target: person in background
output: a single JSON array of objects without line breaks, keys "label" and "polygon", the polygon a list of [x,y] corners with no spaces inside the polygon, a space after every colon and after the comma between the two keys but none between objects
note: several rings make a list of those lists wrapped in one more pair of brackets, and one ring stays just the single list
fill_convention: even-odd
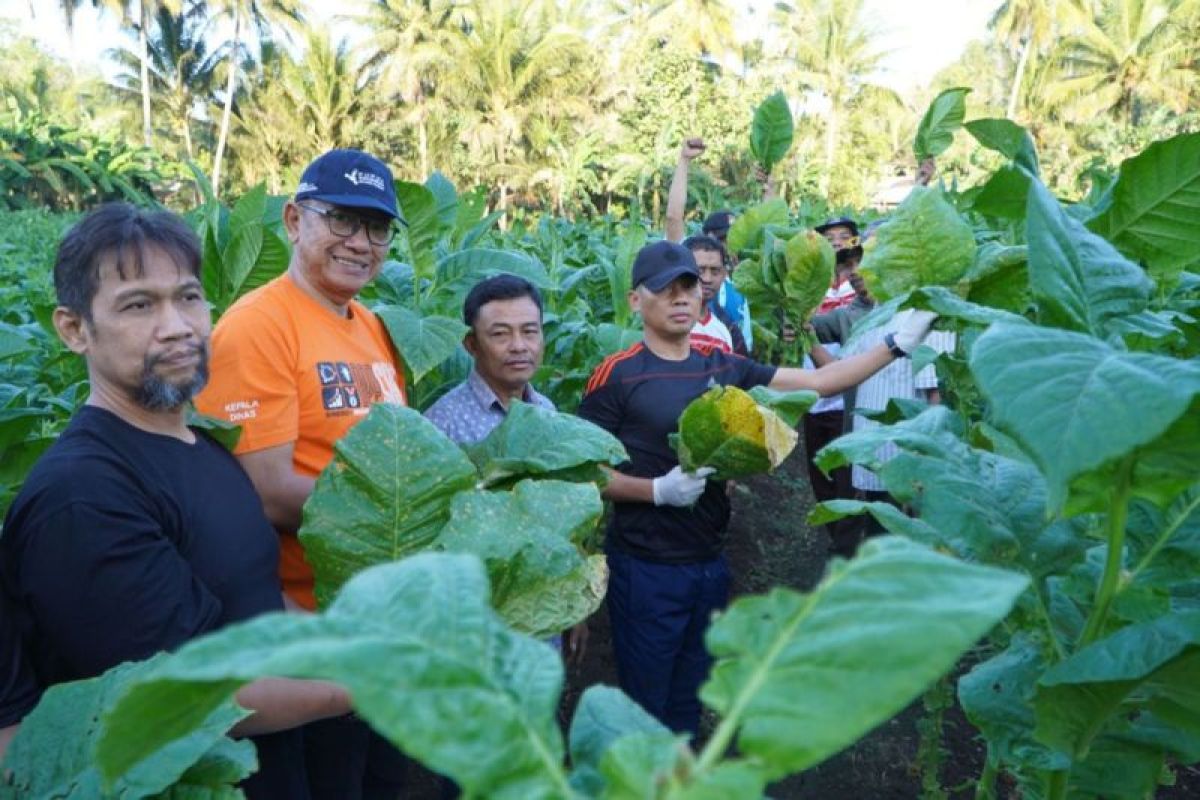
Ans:
[{"label": "person in background", "polygon": [[[86,361],[91,392],[64,432],[37,462],[7,514],[0,546],[0,746],[14,734],[14,724],[32,709],[44,690],[58,683],[94,677],[123,662],[144,659],[226,626],[284,607],[277,570],[279,544],[252,483],[236,459],[220,444],[186,422],[187,404],[208,380],[210,313],[200,279],[200,243],[182,219],[166,212],[146,212],[127,204],[109,204],[87,215],[67,233],[59,247],[53,274],[59,304],[52,319],[63,344]],[[262,679],[240,689],[235,699],[254,713],[236,726],[233,733],[254,738],[259,770],[241,786],[249,799],[302,800],[309,797],[301,732],[297,725],[350,713],[350,698],[342,687],[322,681]]]},{"label": "person in background", "polygon": [[[474,361],[467,379],[437,400],[425,413],[425,417],[456,443],[463,445],[473,444],[487,437],[505,418],[511,402],[517,400],[554,411],[554,402],[535,390],[530,381],[541,364],[544,348],[542,321],[543,305],[540,293],[533,284],[515,275],[501,274],[481,281],[470,290],[463,304],[463,320],[469,329],[462,342]],[[569,630],[565,644],[565,654],[572,663],[580,663],[585,653],[588,634],[587,622],[583,622]]]},{"label": "person in background", "polygon": [[712,469],[684,472],[668,441],[686,405],[715,385],[733,385],[746,389],[764,385],[777,390],[812,389],[823,395],[835,394],[910,353],[922,339],[934,316],[925,311],[914,315],[869,352],[813,370],[763,365],[717,348],[697,349],[689,337],[702,312],[700,277],[691,250],[666,240],[644,246],[633,262],[629,306],[643,318],[644,340],[604,360],[589,379],[578,414],[613,434],[625,447],[631,458],[612,472],[602,495],[614,503],[605,538],[611,576],[607,596],[619,682],[623,691],[672,730],[696,735],[700,713],[698,690],[712,662],[704,646],[704,634],[713,613],[726,606],[731,575],[723,553],[731,506],[724,482],[706,480]]},{"label": "person in background", "polygon": [[718,240],[706,235],[699,235],[686,238],[682,244],[691,251],[697,263],[704,306],[704,310],[691,335],[692,342],[699,348],[715,346],[748,358],[749,350],[740,328],[715,300],[727,281],[728,269],[724,255],[724,248]]},{"label": "person in background", "polygon": [[[679,242],[683,240],[686,232],[685,218],[690,162],[705,151],[703,138],[693,137],[685,140],[681,146],[679,157],[669,190],[666,212],[666,226],[665,237],[668,241]],[[712,307],[720,310],[720,315],[725,325],[731,329],[736,326],[740,331],[747,354],[753,346],[753,336],[749,305],[730,280],[723,280],[712,299]],[[727,238],[735,217],[730,210],[718,210],[709,214],[702,224],[702,234],[715,240],[721,244],[726,271],[725,278],[731,276],[736,266],[736,254],[728,251]]]},{"label": "person in background", "polygon": [[[867,312],[873,304],[866,293],[864,284],[855,271],[861,259],[862,251],[857,223],[849,218],[842,217],[829,220],[815,228],[832,246],[836,259],[835,275],[818,309],[817,314],[827,314],[835,310],[855,308],[855,313],[847,312],[851,322]],[[819,400],[805,416],[802,424],[810,481],[816,502],[855,497],[850,466],[834,469],[828,477],[815,465],[814,455],[842,434],[845,428],[845,394]],[[847,557],[853,554],[860,537],[857,532],[861,524],[858,518],[848,517],[825,525],[830,541],[830,552]],[[823,345],[824,352],[812,354],[820,365],[836,358],[841,348],[840,342],[830,341]],[[805,365],[814,366],[813,359],[808,358]]]},{"label": "person in background", "polygon": [[[334,445],[378,403],[405,404],[403,371],[382,322],[355,297],[379,272],[400,218],[391,171],[375,157],[358,150],[334,149],[321,155],[305,168],[292,200],[283,207],[283,222],[293,249],[287,272],[238,300],[219,320],[213,338],[213,381],[196,399],[200,412],[242,426],[235,453],[257,489],[263,506],[280,539],[279,572],[290,603],[301,610],[314,610],[313,574],[296,534],[317,476],[332,459]],[[406,767],[402,754],[355,717],[321,721],[305,729],[306,759],[313,797],[335,800],[397,796]]]}]

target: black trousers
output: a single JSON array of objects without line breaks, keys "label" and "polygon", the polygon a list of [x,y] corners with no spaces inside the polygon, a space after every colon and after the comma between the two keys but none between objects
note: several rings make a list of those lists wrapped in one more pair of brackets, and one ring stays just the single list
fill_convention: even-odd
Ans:
[{"label": "black trousers", "polygon": [[[851,466],[837,467],[827,478],[814,464],[813,457],[821,449],[843,434],[844,411],[830,411],[815,414],[807,414],[803,419],[803,430],[806,450],[808,457],[808,472],[815,499],[819,502],[837,499],[853,499],[855,495],[851,479]],[[830,539],[830,553],[846,557],[852,556],[862,538],[862,518],[851,517],[829,523],[825,526]]]},{"label": "black trousers", "polygon": [[312,800],[397,800],[403,790],[409,759],[360,719],[350,715],[312,722],[304,727],[305,760]]}]

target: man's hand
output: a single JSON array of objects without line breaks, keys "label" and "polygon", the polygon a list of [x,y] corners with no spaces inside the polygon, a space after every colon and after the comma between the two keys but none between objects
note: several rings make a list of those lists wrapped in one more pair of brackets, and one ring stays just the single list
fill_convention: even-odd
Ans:
[{"label": "man's hand", "polygon": [[758,164],[754,165],[754,175],[756,180],[763,188],[763,193],[762,197],[763,201],[772,200],[778,196],[777,188],[774,181],[773,177]]},{"label": "man's hand", "polygon": [[669,505],[679,507],[687,507],[693,505],[704,492],[707,477],[715,472],[715,468],[703,467],[693,473],[684,472],[681,466],[676,465],[670,472],[653,480],[653,499],[656,506]]},{"label": "man's hand", "polygon": [[856,270],[847,275],[847,279],[854,290],[858,299],[870,305],[875,305],[874,299],[870,294],[869,290],[863,277]]},{"label": "man's hand", "polygon": [[586,620],[579,623],[568,630],[563,638],[564,657],[568,664],[574,666],[581,664],[585,656],[589,637],[589,628]]},{"label": "man's hand", "polygon": [[893,336],[896,346],[907,355],[911,355],[924,339],[937,315],[932,311],[906,310],[896,315],[892,323],[896,325]]},{"label": "man's hand", "polygon": [[922,161],[918,166],[915,181],[915,185],[927,186],[936,174],[937,171],[935,158],[931,157]]},{"label": "man's hand", "polygon": [[705,150],[706,146],[702,138],[697,137],[685,139],[681,147],[680,154],[680,159],[689,162],[696,157],[702,154]]}]

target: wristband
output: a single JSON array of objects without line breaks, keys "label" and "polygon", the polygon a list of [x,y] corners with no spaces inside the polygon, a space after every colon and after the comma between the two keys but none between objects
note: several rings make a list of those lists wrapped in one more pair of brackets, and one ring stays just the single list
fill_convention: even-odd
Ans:
[{"label": "wristband", "polygon": [[903,358],[908,356],[909,354],[899,347],[896,342],[894,333],[888,331],[883,338],[883,341],[893,356],[897,358]]}]

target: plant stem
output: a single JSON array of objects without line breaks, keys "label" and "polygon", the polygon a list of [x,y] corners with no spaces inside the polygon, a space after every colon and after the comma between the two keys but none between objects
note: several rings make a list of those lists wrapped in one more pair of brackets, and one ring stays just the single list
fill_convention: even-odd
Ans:
[{"label": "plant stem", "polygon": [[1118,583],[1122,566],[1126,523],[1131,492],[1133,457],[1126,457],[1119,466],[1113,492],[1113,500],[1108,517],[1108,541],[1105,568],[1098,588],[1094,605],[1078,644],[1081,648],[1096,640],[1103,629]]},{"label": "plant stem", "polygon": [[1069,770],[1056,770],[1048,773],[1046,788],[1045,800],[1066,800],[1067,795]]},{"label": "plant stem", "polygon": [[996,800],[995,785],[998,774],[997,759],[992,748],[989,745],[984,766],[976,785],[975,800]]},{"label": "plant stem", "polygon": [[922,699],[925,715],[917,724],[919,739],[915,765],[919,771],[922,787],[920,796],[921,800],[945,800],[948,796],[940,782],[939,775],[945,751],[942,745],[944,720],[944,712],[951,706],[953,699],[951,681],[948,675],[938,680],[924,695]]}]

